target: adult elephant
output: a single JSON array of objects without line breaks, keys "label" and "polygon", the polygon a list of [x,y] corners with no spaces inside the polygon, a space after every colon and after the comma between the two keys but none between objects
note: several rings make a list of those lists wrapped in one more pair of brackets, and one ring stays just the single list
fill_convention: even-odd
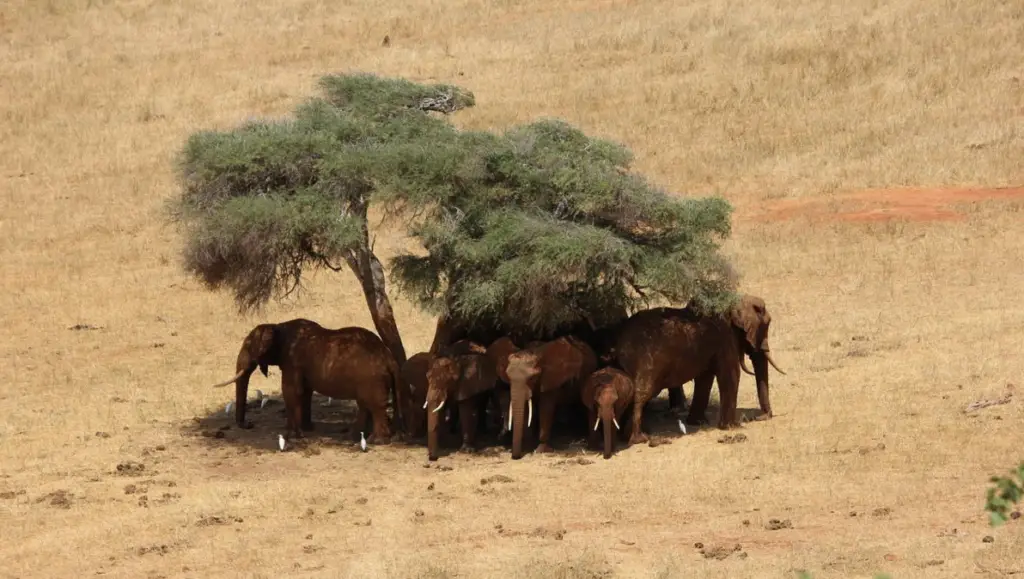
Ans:
[{"label": "adult elephant", "polygon": [[548,444],[556,408],[561,402],[579,402],[579,388],[583,380],[596,369],[597,363],[593,350],[583,341],[571,336],[564,336],[551,341],[509,354],[506,372],[510,382],[513,439],[512,458],[517,459],[522,457],[524,431],[532,425],[533,399],[538,398],[539,430],[537,452],[549,452],[550,448]]},{"label": "adult elephant", "polygon": [[[416,437],[425,436],[427,422],[426,403],[428,387],[427,373],[433,360],[438,356],[430,352],[419,352],[411,357],[401,366],[400,376],[410,395],[406,425],[409,434]],[[460,340],[454,343],[446,345],[440,348],[442,354],[449,355],[471,353],[486,353],[485,349],[470,340]]]},{"label": "adult elephant", "polygon": [[680,386],[690,380],[694,380],[694,399],[686,422],[692,424],[703,423],[713,380],[718,382],[721,404],[718,428],[727,429],[739,425],[736,413],[740,367],[747,349],[754,353],[755,366],[762,360],[758,388],[763,410],[770,407],[767,395],[767,360],[771,358],[765,349],[769,319],[762,299],[755,296],[741,296],[739,302],[726,314],[703,316],[688,308],[656,308],[638,312],[623,324],[615,340],[614,356],[619,366],[634,379],[635,387],[631,444],[646,442],[648,438],[642,431],[642,415],[645,404],[663,389]]},{"label": "adult elephant", "polygon": [[497,373],[494,365],[482,346],[475,345],[469,351],[453,352],[444,349],[431,360],[427,374],[427,393],[424,407],[427,411],[428,460],[437,460],[439,447],[438,432],[441,420],[440,413],[449,399],[458,404],[458,417],[462,430],[462,450],[472,452],[478,423],[478,413],[480,398],[490,393],[496,385]]},{"label": "adult elephant", "polygon": [[[741,352],[739,361],[741,369],[748,374],[755,376],[758,399],[761,413],[753,419],[760,422],[773,417],[769,393],[769,364],[782,375],[787,375],[776,363],[772,357],[768,340],[768,333],[772,319],[765,302],[761,297],[744,293],[729,314],[735,328],[743,330],[736,333]],[[706,424],[707,420],[705,414],[710,398],[711,382],[703,382],[699,390],[695,381],[693,398],[690,411],[686,420],[690,424]],[[685,397],[681,388],[669,390],[670,407],[683,406],[685,402]],[[753,372],[748,369],[743,361],[745,356],[749,357],[754,367]]]},{"label": "adult elephant", "polygon": [[400,425],[403,412],[408,413],[409,394],[399,376],[399,368],[394,356],[377,335],[365,328],[352,326],[338,329],[326,329],[314,321],[299,318],[279,323],[259,324],[252,329],[243,342],[236,360],[236,376],[213,387],[222,387],[234,382],[236,386],[236,424],[243,429],[253,427],[245,419],[248,384],[252,373],[258,366],[265,377],[269,366],[278,366],[281,371],[281,387],[286,413],[286,428],[293,437],[302,438],[302,430],[312,430],[311,405],[313,391],[338,399],[356,400],[358,408],[357,428],[367,432],[372,419],[372,433],[369,438],[378,443],[387,443],[391,435],[386,412],[390,393],[393,399],[396,423]]},{"label": "adult elephant", "polygon": [[495,413],[499,420],[499,437],[503,437],[507,432],[511,431],[510,382],[507,372],[508,361],[511,354],[521,349],[508,336],[496,339],[487,348],[486,354],[495,366],[498,380],[492,398],[496,404]]}]

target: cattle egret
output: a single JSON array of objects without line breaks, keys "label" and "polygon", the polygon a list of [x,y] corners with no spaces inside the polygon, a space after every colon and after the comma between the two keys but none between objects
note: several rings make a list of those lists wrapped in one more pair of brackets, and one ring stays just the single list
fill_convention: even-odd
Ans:
[{"label": "cattle egret", "polygon": [[234,402],[228,402],[225,407],[225,414],[230,414],[234,404]]},{"label": "cattle egret", "polygon": [[678,426],[681,433],[686,434],[687,434],[686,426],[685,426],[684,422],[680,419],[678,419]]},{"label": "cattle egret", "polygon": [[360,443],[360,447],[363,452],[367,452],[367,443],[364,434],[361,430],[360,434],[361,438]]},{"label": "cattle egret", "polygon": [[254,392],[256,393],[256,397],[258,401],[262,400],[264,397],[263,391],[258,389]]},{"label": "cattle egret", "polygon": [[328,397],[327,401],[323,403],[322,402],[322,406],[327,407],[325,406],[330,406],[332,402],[332,397]]},{"label": "cattle egret", "polygon": [[280,451],[284,451],[286,446],[286,442],[284,437],[281,433],[278,436],[278,444]]}]

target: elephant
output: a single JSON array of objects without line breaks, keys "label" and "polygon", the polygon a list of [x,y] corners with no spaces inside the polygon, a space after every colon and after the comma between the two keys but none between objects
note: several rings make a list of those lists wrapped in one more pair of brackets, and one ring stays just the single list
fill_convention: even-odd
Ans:
[{"label": "elephant", "polygon": [[[597,363],[593,350],[584,342],[572,336],[564,336],[548,342],[509,354],[506,372],[510,381],[513,440],[512,459],[520,459],[522,454],[524,430],[532,425],[533,398],[538,397],[539,431],[537,452],[547,452],[551,450],[548,444],[556,408],[559,403],[579,400],[578,389],[584,379],[596,369]],[[528,416],[524,416],[528,406]]]},{"label": "elephant", "polygon": [[616,368],[606,367],[597,370],[589,375],[582,385],[580,393],[582,402],[588,410],[588,424],[594,423],[589,435],[591,447],[595,444],[598,426],[603,422],[604,446],[604,458],[609,459],[614,451],[613,428],[622,434],[618,419],[623,418],[627,408],[633,403],[634,389],[633,380],[624,372]]},{"label": "elephant", "polygon": [[700,315],[691,308],[654,308],[636,313],[623,324],[615,340],[614,355],[620,368],[633,377],[635,385],[633,420],[630,444],[644,443],[649,439],[642,431],[642,415],[645,404],[663,389],[680,386],[689,380],[694,380],[694,397],[686,422],[690,424],[706,423],[705,414],[713,381],[717,379],[722,404],[718,427],[724,429],[740,426],[736,415],[739,375],[745,351],[750,353],[763,374],[758,376],[758,388],[763,410],[770,410],[767,395],[767,360],[771,357],[765,349],[768,317],[762,300],[754,296],[742,296],[734,308],[721,315]]},{"label": "elephant", "polygon": [[500,423],[499,432],[499,437],[504,436],[506,432],[511,431],[511,412],[508,412],[510,405],[510,383],[507,370],[509,355],[520,349],[509,337],[501,337],[492,342],[487,348],[486,354],[494,364],[497,373],[498,381],[492,398],[497,404],[496,414],[499,418]]},{"label": "elephant", "polygon": [[427,411],[428,460],[435,461],[438,457],[438,434],[441,412],[449,398],[458,404],[458,416],[462,431],[462,451],[473,451],[478,423],[479,398],[493,391],[498,378],[494,364],[484,351],[483,347],[478,347],[468,351],[448,351],[444,349],[430,361],[427,377],[428,388],[424,407]]},{"label": "elephant", "polygon": [[400,372],[401,379],[406,385],[410,394],[409,414],[405,418],[405,423],[408,434],[414,437],[426,435],[426,412],[419,410],[426,401],[427,387],[427,374],[433,355],[428,352],[420,352],[410,357],[401,367]]},{"label": "elephant", "polygon": [[[782,375],[787,375],[772,358],[767,338],[771,317],[763,299],[755,295],[743,294],[731,311],[730,315],[735,325],[743,328],[742,337],[738,339],[742,350],[739,361],[741,369],[746,373],[755,376],[755,380],[761,413],[753,419],[760,422],[773,417],[769,394],[768,364]],[[710,398],[710,381],[699,392],[695,381],[693,402],[696,406],[691,405],[690,417],[687,422],[693,424],[707,422],[704,414]],[[669,390],[670,408],[685,407],[685,396],[681,388]],[[754,366],[754,371],[749,370],[744,362],[744,355],[749,356]]]},{"label": "elephant", "polygon": [[339,399],[356,400],[358,408],[357,427],[364,431],[369,430],[371,418],[373,430],[370,439],[378,443],[387,443],[392,435],[387,416],[389,392],[393,397],[396,423],[400,425],[403,412],[408,415],[409,393],[399,374],[399,368],[395,357],[378,336],[365,328],[354,326],[328,330],[312,320],[299,318],[277,323],[259,324],[252,329],[243,342],[236,360],[236,376],[213,387],[223,387],[233,382],[236,386],[236,424],[242,428],[251,428],[252,424],[245,419],[247,393],[250,376],[258,366],[266,377],[268,365],[278,366],[281,371],[281,387],[286,413],[286,428],[293,437],[302,438],[302,430],[312,430],[311,404],[313,392]]}]

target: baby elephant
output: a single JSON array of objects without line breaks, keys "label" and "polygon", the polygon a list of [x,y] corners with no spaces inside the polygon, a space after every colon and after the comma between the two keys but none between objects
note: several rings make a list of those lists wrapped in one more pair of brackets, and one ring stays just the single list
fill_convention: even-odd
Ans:
[{"label": "baby elephant", "polygon": [[582,401],[589,411],[589,419],[593,426],[589,437],[592,447],[597,441],[597,428],[604,421],[604,459],[610,458],[614,449],[612,427],[622,432],[618,420],[625,416],[625,412],[634,400],[634,384],[631,378],[620,370],[610,367],[605,367],[590,374],[581,387],[581,395]]}]

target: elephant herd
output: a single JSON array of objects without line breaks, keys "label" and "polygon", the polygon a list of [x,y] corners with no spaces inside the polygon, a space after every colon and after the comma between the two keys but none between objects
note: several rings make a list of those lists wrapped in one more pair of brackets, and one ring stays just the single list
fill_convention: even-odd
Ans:
[{"label": "elephant herd", "polygon": [[[643,310],[598,329],[588,322],[536,341],[532,336],[507,336],[492,328],[463,328],[442,317],[430,351],[415,354],[400,366],[379,337],[363,327],[327,329],[305,318],[256,326],[244,340],[236,361],[236,376],[215,386],[236,385],[235,422],[244,429],[252,426],[245,418],[249,377],[258,366],[265,376],[269,365],[280,367],[287,433],[296,438],[312,428],[311,403],[313,393],[357,402],[357,430],[372,431],[370,441],[385,442],[393,435],[386,411],[391,400],[396,425],[405,436],[427,439],[428,460],[437,460],[441,435],[454,426],[460,431],[463,450],[473,451],[478,432],[496,420],[500,437],[511,433],[512,459],[522,458],[526,438],[536,439],[536,452],[548,452],[556,415],[580,423],[585,415],[589,444],[597,447],[603,434],[603,456],[609,459],[615,448],[615,431],[631,445],[647,441],[643,426],[644,406],[664,389],[669,389],[671,407],[683,407],[683,383],[694,381],[693,397],[685,423],[693,425],[704,424],[713,380],[717,380],[721,403],[718,428],[738,427],[737,400],[740,369],[755,376],[762,421],[772,416],[768,387],[768,364],[784,375],[771,356],[767,338],[771,317],[762,298],[745,294],[728,313],[704,316],[689,308],[662,307]],[[753,362],[753,373],[745,365],[745,356]]]}]

